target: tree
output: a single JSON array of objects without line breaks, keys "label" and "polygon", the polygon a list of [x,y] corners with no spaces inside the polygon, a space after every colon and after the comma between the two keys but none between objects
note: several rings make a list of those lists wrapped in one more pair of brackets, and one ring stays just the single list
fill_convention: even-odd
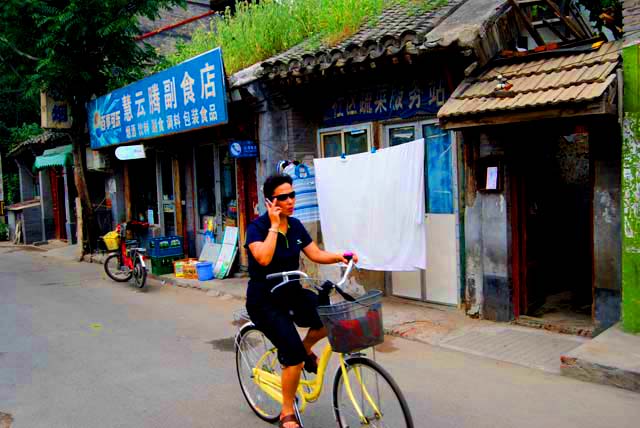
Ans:
[{"label": "tree", "polygon": [[159,9],[185,5],[185,0],[4,0],[0,12],[0,59],[5,69],[10,69],[20,83],[16,89],[20,90],[25,99],[33,99],[43,91],[58,99],[66,100],[71,106],[73,125],[69,133],[73,142],[74,152],[74,181],[83,206],[83,214],[89,248],[96,238],[95,223],[89,191],[85,183],[85,147],[89,136],[85,133],[86,115],[85,104],[92,98],[143,77],[146,69],[156,61],[157,55],[151,46],[137,42],[134,38],[140,34],[138,16],[145,16],[151,19],[157,18]]},{"label": "tree", "polygon": [[603,26],[611,30],[615,37],[618,38],[622,36],[622,5],[620,0],[578,0],[577,3],[585,7],[590,13],[589,19],[597,24],[598,29],[602,29]]}]

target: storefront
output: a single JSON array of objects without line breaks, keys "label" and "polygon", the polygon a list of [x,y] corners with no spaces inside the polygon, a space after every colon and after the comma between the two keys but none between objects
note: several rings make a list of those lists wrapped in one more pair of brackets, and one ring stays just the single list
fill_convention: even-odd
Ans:
[{"label": "storefront", "polygon": [[[343,91],[326,101],[322,124],[317,133],[318,157],[347,156],[376,149],[395,146],[424,138],[425,148],[425,208],[427,269],[411,272],[389,272],[387,288],[393,295],[423,301],[452,305],[459,305],[460,285],[457,209],[457,157],[455,141],[451,132],[440,129],[435,115],[448,98],[452,90],[447,82],[452,79],[445,69],[426,71],[415,66],[402,68],[397,72],[404,77],[401,81],[390,74],[378,73],[368,85],[362,85],[362,77],[357,84],[353,81],[343,82]],[[388,177],[399,182],[400,177]]]},{"label": "storefront", "polygon": [[[364,26],[355,34],[332,46],[312,47],[315,43],[303,43],[238,73],[231,79],[234,95],[257,107],[260,152],[257,183],[262,183],[267,176],[277,172],[282,161],[296,161],[312,165],[314,158],[347,156],[425,139],[425,176],[426,270],[408,272],[359,271],[355,281],[367,288],[383,289],[386,293],[415,300],[456,306],[463,303],[462,227],[460,222],[459,153],[455,134],[439,127],[436,115],[467,71],[482,66],[501,49],[513,41],[518,31],[512,11],[501,1],[490,2],[453,2],[437,7],[430,13],[418,13],[405,5],[392,6],[371,26]],[[331,269],[306,263],[303,257],[303,267],[313,275],[332,277]],[[319,244],[323,244],[319,222],[304,224]],[[389,177],[401,191],[403,177]]]},{"label": "storefront", "polygon": [[114,219],[121,221],[137,220],[150,223],[150,236],[183,236],[185,244],[185,254],[197,257],[200,253],[205,232],[212,231],[217,242],[223,238],[225,227],[241,227],[247,220],[237,207],[245,202],[237,194],[238,182],[244,179],[237,173],[236,162],[229,150],[229,144],[240,137],[246,140],[248,131],[241,131],[228,124],[230,115],[240,114],[228,112],[226,97],[225,80],[220,52],[217,48],[172,68],[115,91],[94,101],[89,107],[90,129],[92,148],[110,160],[112,173],[109,190],[114,209]]},{"label": "storefront", "polygon": [[620,64],[620,43],[586,44],[561,53],[532,54],[527,57],[502,61],[476,77],[468,79],[440,111],[439,118],[444,129],[457,129],[462,140],[465,195],[463,203],[466,264],[466,299],[469,313],[500,321],[516,320],[521,323],[586,335],[617,322],[620,316],[621,260],[621,136],[618,118],[619,92],[617,70]]}]

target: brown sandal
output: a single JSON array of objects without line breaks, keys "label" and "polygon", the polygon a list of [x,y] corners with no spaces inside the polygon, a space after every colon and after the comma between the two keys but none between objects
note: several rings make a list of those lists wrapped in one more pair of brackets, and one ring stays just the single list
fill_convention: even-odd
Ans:
[{"label": "brown sandal", "polygon": [[284,426],[286,425],[285,424],[293,422],[295,422],[298,426],[294,428],[300,428],[300,424],[295,414],[290,414],[281,418],[279,422],[279,428],[288,428]]}]

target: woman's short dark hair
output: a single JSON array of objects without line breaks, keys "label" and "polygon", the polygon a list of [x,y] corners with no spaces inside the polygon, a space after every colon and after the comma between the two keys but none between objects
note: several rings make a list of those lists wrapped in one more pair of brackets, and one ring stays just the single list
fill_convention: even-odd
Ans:
[{"label": "woman's short dark hair", "polygon": [[283,184],[287,183],[292,185],[292,179],[289,175],[283,174],[276,174],[268,177],[265,181],[263,187],[263,191],[265,198],[272,198],[276,188]]}]

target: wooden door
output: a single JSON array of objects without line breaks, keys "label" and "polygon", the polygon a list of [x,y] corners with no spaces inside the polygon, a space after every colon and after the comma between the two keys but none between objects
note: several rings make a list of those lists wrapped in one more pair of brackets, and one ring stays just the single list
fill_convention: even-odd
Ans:
[{"label": "wooden door", "polygon": [[55,239],[66,239],[66,220],[64,199],[65,195],[64,188],[64,182],[60,168],[48,168],[48,173],[50,180],[52,205],[53,209],[53,215],[55,231]]}]

